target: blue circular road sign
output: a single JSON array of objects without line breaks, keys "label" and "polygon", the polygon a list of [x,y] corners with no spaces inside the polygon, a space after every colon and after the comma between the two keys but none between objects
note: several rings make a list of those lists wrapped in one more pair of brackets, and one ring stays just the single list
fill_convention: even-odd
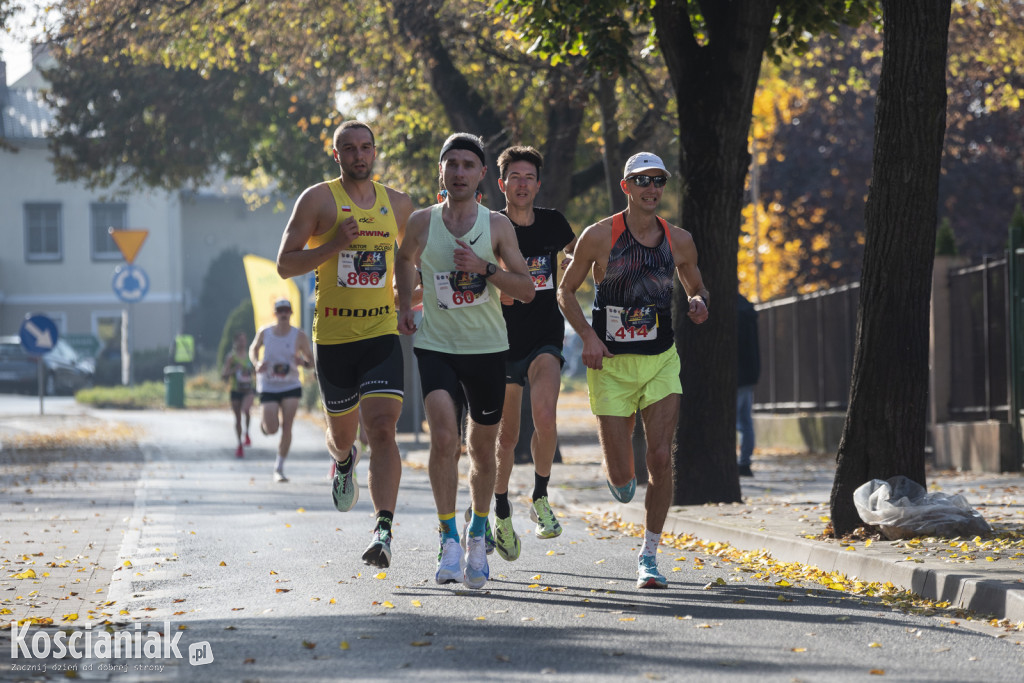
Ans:
[{"label": "blue circular road sign", "polygon": [[148,291],[149,285],[149,280],[144,270],[132,265],[119,265],[115,270],[112,284],[114,292],[122,301],[130,303],[142,300]]},{"label": "blue circular road sign", "polygon": [[59,337],[58,329],[55,322],[45,315],[37,314],[26,317],[19,330],[19,334],[22,346],[27,353],[31,355],[41,356],[52,350],[56,344]]}]

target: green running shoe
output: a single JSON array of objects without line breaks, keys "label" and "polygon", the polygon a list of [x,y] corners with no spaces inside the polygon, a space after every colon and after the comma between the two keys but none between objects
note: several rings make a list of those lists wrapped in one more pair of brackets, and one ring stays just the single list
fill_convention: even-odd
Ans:
[{"label": "green running shoe", "polygon": [[500,557],[509,562],[515,561],[520,556],[521,550],[521,541],[513,527],[511,513],[508,518],[504,519],[496,516],[494,540],[495,542],[495,547]]},{"label": "green running shoe", "polygon": [[548,498],[545,495],[532,503],[530,511],[530,518],[536,525],[535,530],[535,534],[538,538],[545,539],[553,538],[558,536],[562,533],[562,529],[553,512],[548,502]]},{"label": "green running shoe", "polygon": [[359,494],[356,476],[356,467],[359,456],[358,450],[353,446],[351,450],[352,463],[348,473],[343,474],[339,471],[336,460],[333,468],[332,495],[335,506],[341,512],[346,512],[352,509],[358,500]]},{"label": "green running shoe", "polygon": [[392,554],[391,549],[392,534],[390,530],[379,528],[374,531],[372,542],[362,555],[362,560],[365,564],[382,568],[388,568],[390,564]]}]

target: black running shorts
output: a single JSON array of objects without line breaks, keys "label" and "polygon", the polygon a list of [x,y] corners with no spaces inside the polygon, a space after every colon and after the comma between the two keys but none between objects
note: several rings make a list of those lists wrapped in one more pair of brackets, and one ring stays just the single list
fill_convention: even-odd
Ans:
[{"label": "black running shorts", "polygon": [[321,401],[329,415],[344,415],[356,409],[363,398],[372,397],[387,397],[402,401],[404,393],[404,366],[400,341],[397,333],[340,344],[315,344],[314,356]]},{"label": "black running shorts", "polygon": [[470,417],[480,425],[494,425],[500,421],[503,407],[505,390],[505,351],[487,354],[450,354],[415,348],[424,399],[433,391],[440,389],[447,391],[458,407],[461,385],[469,405]]}]

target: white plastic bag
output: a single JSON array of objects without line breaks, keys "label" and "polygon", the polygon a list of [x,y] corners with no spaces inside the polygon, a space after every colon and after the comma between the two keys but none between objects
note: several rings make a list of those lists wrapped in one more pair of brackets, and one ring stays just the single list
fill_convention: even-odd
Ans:
[{"label": "white plastic bag", "polygon": [[940,536],[945,537],[987,535],[993,531],[981,514],[972,508],[961,494],[950,495],[939,492],[928,493],[921,485],[900,474],[886,481],[877,479],[864,483],[853,492],[854,502],[861,519],[867,524],[879,527],[888,540],[921,536]]}]

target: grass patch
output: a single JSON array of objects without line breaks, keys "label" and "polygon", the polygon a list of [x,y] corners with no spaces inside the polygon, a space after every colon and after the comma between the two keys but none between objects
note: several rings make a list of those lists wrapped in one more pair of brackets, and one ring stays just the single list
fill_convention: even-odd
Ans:
[{"label": "grass patch", "polygon": [[[130,386],[94,387],[77,392],[75,398],[77,402],[97,408],[130,409],[158,409],[166,407],[166,391],[164,382],[149,381]],[[229,395],[228,386],[213,370],[185,379],[185,407],[191,409],[222,408],[229,407]]]}]

